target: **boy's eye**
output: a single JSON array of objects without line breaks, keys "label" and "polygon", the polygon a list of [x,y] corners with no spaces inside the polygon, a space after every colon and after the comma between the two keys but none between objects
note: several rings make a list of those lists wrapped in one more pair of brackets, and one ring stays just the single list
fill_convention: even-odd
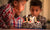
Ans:
[{"label": "boy's eye", "polygon": [[24,6],[24,4],[21,5]]},{"label": "boy's eye", "polygon": [[38,12],[38,9],[36,9],[36,12]]},{"label": "boy's eye", "polygon": [[34,9],[31,10],[34,11]]}]

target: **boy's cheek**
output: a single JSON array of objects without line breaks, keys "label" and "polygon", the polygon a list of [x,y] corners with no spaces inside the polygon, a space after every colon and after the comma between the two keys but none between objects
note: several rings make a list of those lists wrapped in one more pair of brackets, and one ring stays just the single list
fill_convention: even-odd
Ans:
[{"label": "boy's cheek", "polygon": [[35,16],[37,16],[41,13],[39,12],[35,14],[37,15]]}]

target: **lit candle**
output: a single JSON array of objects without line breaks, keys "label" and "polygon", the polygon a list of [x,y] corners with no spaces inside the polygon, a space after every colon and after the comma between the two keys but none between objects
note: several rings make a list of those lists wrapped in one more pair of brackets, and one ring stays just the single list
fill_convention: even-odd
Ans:
[{"label": "lit candle", "polygon": [[34,23],[34,17],[31,17],[30,15],[30,19],[31,23]]},{"label": "lit candle", "polygon": [[37,22],[37,20],[35,16],[34,15],[35,19],[34,17],[35,22]]},{"label": "lit candle", "polygon": [[28,15],[26,15],[26,22],[28,22]]}]

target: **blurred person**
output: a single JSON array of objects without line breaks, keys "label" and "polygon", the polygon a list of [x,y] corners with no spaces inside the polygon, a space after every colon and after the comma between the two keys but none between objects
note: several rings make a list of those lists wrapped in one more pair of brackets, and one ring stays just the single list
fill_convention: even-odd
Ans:
[{"label": "blurred person", "polygon": [[[0,28],[21,28],[21,26],[23,18],[19,17],[19,16],[24,9],[24,8],[26,1],[29,1],[27,0],[9,0],[8,3],[9,4],[6,4],[0,7]],[[22,20],[21,21],[21,19],[22,19]]]}]

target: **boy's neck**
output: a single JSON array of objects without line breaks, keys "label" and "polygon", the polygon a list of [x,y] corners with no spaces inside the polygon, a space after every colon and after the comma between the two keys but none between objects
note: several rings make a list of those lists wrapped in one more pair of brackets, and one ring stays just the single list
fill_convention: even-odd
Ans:
[{"label": "boy's neck", "polygon": [[15,15],[14,17],[16,18],[20,16]]}]

